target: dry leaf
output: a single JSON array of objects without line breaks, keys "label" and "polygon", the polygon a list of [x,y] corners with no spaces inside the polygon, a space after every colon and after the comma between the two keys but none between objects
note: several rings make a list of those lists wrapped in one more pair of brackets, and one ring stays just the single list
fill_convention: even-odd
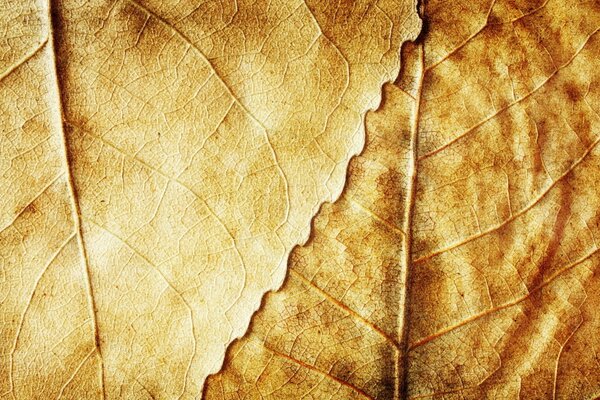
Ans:
[{"label": "dry leaf", "polygon": [[307,245],[292,251],[289,275],[281,290],[267,295],[262,308],[253,318],[249,332],[229,349],[224,370],[208,379],[205,391],[206,399],[311,398],[317,399],[376,398],[388,399],[393,397],[398,355],[399,310],[404,283],[401,278],[403,233],[401,229],[406,188],[399,183],[407,181],[406,171],[410,132],[402,128],[408,114],[401,115],[403,92],[389,85],[384,92],[384,107],[376,113],[368,115],[366,150],[350,163],[347,186],[341,198],[332,205],[325,205],[314,222],[313,235]]},{"label": "dry leaf", "polygon": [[351,162],[346,190],[338,202],[323,209],[315,221],[315,233],[308,245],[293,252],[289,277],[281,291],[267,295],[246,336],[230,346],[224,370],[208,379],[205,389],[206,399],[370,398],[479,399],[587,399],[600,397],[600,280],[598,275],[600,228],[600,33],[600,8],[597,2],[526,1],[426,1],[423,8],[426,24],[419,42],[404,49],[401,75],[395,86],[387,87],[383,108],[368,116],[366,152]]},{"label": "dry leaf", "polygon": [[400,43],[415,37],[421,27],[413,1],[364,1],[339,4],[319,1],[253,1],[65,0],[50,2],[7,0],[0,6],[0,24],[4,36],[0,44],[1,206],[0,233],[0,394],[9,399],[58,398],[187,399],[199,397],[206,376],[220,369],[227,344],[243,334],[264,293],[279,287],[285,275],[289,251],[308,237],[311,219],[323,202],[336,200],[343,187],[349,158],[363,149],[364,114],[379,104],[382,84],[398,76]]}]

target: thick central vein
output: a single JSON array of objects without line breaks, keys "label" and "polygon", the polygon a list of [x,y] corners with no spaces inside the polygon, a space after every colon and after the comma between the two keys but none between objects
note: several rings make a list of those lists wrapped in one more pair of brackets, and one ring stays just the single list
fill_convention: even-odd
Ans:
[{"label": "thick central vein", "polygon": [[51,114],[58,119],[55,123],[60,133],[62,141],[63,163],[63,167],[66,174],[68,188],[75,234],[76,234],[78,246],[85,277],[89,310],[91,317],[94,339],[94,346],[99,356],[101,368],[100,375],[100,381],[102,396],[103,400],[105,397],[105,386],[104,367],[101,349],[97,319],[97,315],[94,293],[90,277],[91,272],[82,233],[81,220],[81,214],[71,169],[68,145],[63,122],[62,100],[57,67],[54,43],[55,30],[52,15],[52,0],[48,0],[48,27],[49,31],[48,46],[48,51],[51,57],[51,63],[53,70],[52,84],[54,87],[54,97],[50,99],[50,107],[55,111]]},{"label": "thick central vein", "polygon": [[395,399],[406,398],[407,392],[407,365],[409,325],[407,319],[409,315],[409,305],[407,300],[410,288],[410,278],[409,274],[412,262],[412,236],[411,229],[415,199],[417,178],[419,121],[424,73],[424,48],[421,43],[418,47],[418,64],[417,93],[415,97],[411,123],[411,128],[409,142],[409,148],[406,171],[407,175],[407,181],[403,223],[402,230],[406,233],[403,237],[402,250],[401,281],[404,285],[404,290],[400,295],[399,308],[400,312],[399,331],[400,352],[397,363],[396,372]]}]

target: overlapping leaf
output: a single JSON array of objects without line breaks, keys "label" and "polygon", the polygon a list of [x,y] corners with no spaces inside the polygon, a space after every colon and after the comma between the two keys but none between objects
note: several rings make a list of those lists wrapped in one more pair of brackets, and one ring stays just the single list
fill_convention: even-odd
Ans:
[{"label": "overlapping leaf", "polygon": [[268,296],[248,335],[230,348],[225,369],[209,379],[206,392],[209,399],[308,398],[553,399],[586,399],[600,396],[598,240],[600,233],[600,177],[598,145],[600,138],[600,8],[596,2],[527,1],[427,1],[422,9],[427,25],[418,43],[404,48],[401,77],[386,93],[384,107],[369,117],[367,149],[351,164],[348,188],[339,202],[323,210],[315,222],[316,230],[313,240],[293,255],[290,277],[281,291]]},{"label": "overlapping leaf", "polygon": [[285,273],[290,248],[307,239],[311,219],[322,202],[335,200],[343,187],[348,160],[364,146],[364,113],[379,104],[382,84],[398,75],[400,42],[415,37],[420,25],[413,2],[365,1],[346,4],[312,1],[195,1],[64,0],[51,2],[7,1],[0,8],[0,22],[5,36],[0,44],[1,207],[0,222],[0,395],[4,398],[26,399],[39,398],[196,398],[207,375],[220,367],[227,344],[244,332],[265,291],[279,288]]}]

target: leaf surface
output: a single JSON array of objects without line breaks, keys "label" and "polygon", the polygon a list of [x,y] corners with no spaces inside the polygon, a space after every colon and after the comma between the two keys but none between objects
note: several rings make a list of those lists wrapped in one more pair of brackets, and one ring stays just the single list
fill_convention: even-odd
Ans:
[{"label": "leaf surface", "polygon": [[268,295],[248,334],[229,349],[224,370],[209,378],[205,391],[208,399],[312,398],[543,399],[593,399],[600,395],[598,241],[600,234],[600,84],[600,9],[597,2],[526,1],[426,1],[422,7],[425,23],[421,39],[403,49],[402,71],[395,85],[386,88],[382,109],[368,115],[366,151],[351,162],[347,187],[338,203],[324,208],[315,221],[315,232],[309,244],[293,252],[289,277],[281,291]]},{"label": "leaf surface", "polygon": [[0,225],[0,397],[9,399],[58,398],[190,399],[199,397],[206,376],[220,369],[227,344],[244,333],[265,292],[281,286],[291,249],[308,238],[311,219],[323,202],[336,200],[343,187],[349,158],[363,149],[365,112],[378,106],[382,84],[398,76],[400,43],[417,35],[420,25],[413,2],[365,1],[342,4],[313,1],[246,2],[121,0],[63,1],[44,2],[10,0],[0,8],[0,25],[5,33],[0,45],[1,204]]}]

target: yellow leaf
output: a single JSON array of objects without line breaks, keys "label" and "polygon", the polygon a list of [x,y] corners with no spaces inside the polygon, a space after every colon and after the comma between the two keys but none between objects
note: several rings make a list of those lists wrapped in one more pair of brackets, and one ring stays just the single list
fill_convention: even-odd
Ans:
[{"label": "yellow leaf", "polygon": [[289,277],[281,291],[267,295],[246,336],[231,346],[223,370],[208,379],[205,392],[207,399],[369,398],[482,399],[591,399],[600,396],[600,281],[598,275],[600,228],[600,64],[600,9],[597,2],[526,1],[455,1],[427,0],[422,8],[426,26],[419,41],[404,48],[400,78],[385,91],[383,108],[367,117],[367,143],[365,152],[351,162],[347,187],[340,200],[319,212],[312,241],[292,253]]},{"label": "yellow leaf", "polygon": [[40,398],[189,399],[200,397],[205,378],[220,369],[227,345],[244,332],[264,293],[282,285],[290,249],[308,239],[311,219],[323,202],[336,200],[343,187],[349,158],[363,149],[365,112],[379,105],[382,85],[398,76],[400,43],[417,35],[421,25],[413,2],[367,1],[345,4],[314,1],[207,1],[109,0],[40,2],[11,0],[0,7],[0,24],[5,37],[0,43],[1,207],[0,228],[0,397],[20,399]]}]

